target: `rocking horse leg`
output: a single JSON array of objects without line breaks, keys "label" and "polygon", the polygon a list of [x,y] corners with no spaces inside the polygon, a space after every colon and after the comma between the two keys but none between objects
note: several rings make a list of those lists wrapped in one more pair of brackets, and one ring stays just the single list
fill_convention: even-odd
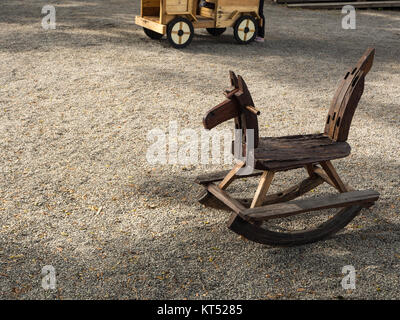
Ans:
[{"label": "rocking horse leg", "polygon": [[307,164],[305,167],[308,173],[309,177],[314,177],[316,173],[314,172],[314,168],[313,164]]},{"label": "rocking horse leg", "polygon": [[[275,173],[274,171],[264,171],[262,175],[257,189],[251,205],[250,207],[253,208],[262,205],[264,201],[269,188]],[[241,233],[237,231],[239,230],[234,230],[236,225],[240,219],[241,220],[243,219],[240,217],[235,213],[233,213],[230,217],[227,223],[228,228],[240,234]],[[255,221],[251,224],[254,224],[256,226],[260,226],[262,223],[262,221]]]},{"label": "rocking horse leg", "polygon": [[[262,205],[266,197],[266,195],[271,184],[272,180],[274,176],[274,172],[272,171],[264,171],[261,177],[259,184],[252,202],[250,208],[254,208],[254,207]],[[262,221],[254,221],[253,224],[260,226],[262,223]]]},{"label": "rocking horse leg", "polygon": [[317,174],[321,179],[322,177],[323,181],[327,183],[336,189],[336,185],[333,182],[328,176],[323,169],[317,166],[314,166],[313,169],[315,174]]},{"label": "rocking horse leg", "polygon": [[223,190],[227,188],[231,183],[234,180],[235,176],[238,172],[245,164],[245,162],[241,161],[234,166],[234,167],[225,177],[219,184],[218,187]]},{"label": "rocking horse leg", "polygon": [[[222,190],[226,189],[232,182],[235,178],[235,176],[238,172],[245,164],[245,162],[241,161],[240,160],[233,168],[224,178],[218,185],[218,187]],[[217,208],[224,209],[227,207],[220,201],[216,198],[207,190],[206,189],[203,195],[202,195],[198,201],[202,204]]]},{"label": "rocking horse leg", "polygon": [[335,186],[341,193],[349,191],[348,189],[347,191],[346,185],[343,183],[335,169],[330,161],[328,160],[329,161],[324,161],[320,162],[321,165],[328,176]]},{"label": "rocking horse leg", "polygon": [[272,171],[265,171],[262,175],[257,189],[251,205],[250,207],[253,208],[262,204],[265,198],[271,183],[274,176],[274,172]]},{"label": "rocking horse leg", "polygon": [[[319,175],[327,182],[337,189],[342,193],[345,192],[355,191],[355,189],[350,186],[342,181],[330,161],[325,161],[327,162],[321,162],[321,165],[328,176],[327,177],[323,171],[318,168],[315,169],[315,172]],[[371,203],[366,203],[362,204],[362,207],[367,208],[371,207],[374,203],[375,202],[369,202]]]},{"label": "rocking horse leg", "polygon": [[[337,189],[337,187],[325,172],[323,169],[317,166],[314,166],[313,168],[315,173],[318,176],[324,180],[322,181],[324,181],[336,189]],[[347,191],[355,191],[355,189],[349,185],[345,183],[344,182],[345,188],[346,186]]]}]

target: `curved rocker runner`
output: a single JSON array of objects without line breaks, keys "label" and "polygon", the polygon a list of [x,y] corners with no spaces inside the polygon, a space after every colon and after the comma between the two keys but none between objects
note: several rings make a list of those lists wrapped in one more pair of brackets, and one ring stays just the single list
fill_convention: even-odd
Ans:
[{"label": "curved rocker runner", "polygon": [[[349,156],[351,147],[346,143],[353,115],[364,90],[365,77],[372,66],[375,50],[371,48],[366,51],[354,68],[349,69],[342,79],[331,103],[323,133],[278,137],[258,137],[258,119],[259,111],[255,108],[252,98],[242,77],[230,72],[232,88],[225,92],[226,100],[207,112],[202,122],[206,129],[211,129],[219,124],[231,119],[235,119],[235,128],[242,130],[242,148],[246,151],[246,129],[254,129],[254,172],[244,175],[238,175],[239,171],[247,164],[243,161],[238,162],[232,170],[197,177],[196,182],[204,186],[206,191],[199,201],[205,205],[219,208],[226,207],[234,212],[228,222],[228,228],[248,239],[260,243],[279,246],[288,246],[305,244],[321,240],[345,227],[363,208],[370,207],[379,197],[379,193],[373,190],[355,190],[343,182],[336,171],[331,160]],[[328,209],[340,208],[337,213],[315,228],[298,231],[279,231],[267,229],[266,222],[303,213]],[[302,168],[306,169],[308,177],[297,185],[276,194],[266,195],[276,172]],[[252,199],[234,199],[225,190],[234,180],[253,176],[260,176],[259,184]],[[340,193],[312,199],[293,200],[322,184],[327,183],[335,188]]]}]

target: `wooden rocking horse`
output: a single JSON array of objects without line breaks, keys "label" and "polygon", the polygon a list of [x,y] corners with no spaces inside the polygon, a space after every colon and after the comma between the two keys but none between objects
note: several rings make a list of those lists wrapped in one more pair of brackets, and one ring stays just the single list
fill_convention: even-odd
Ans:
[{"label": "wooden rocking horse", "polygon": [[[196,182],[204,186],[206,191],[199,200],[202,204],[217,207],[227,207],[234,212],[228,222],[228,228],[248,239],[260,243],[278,246],[288,246],[305,244],[321,240],[345,227],[360,211],[364,207],[370,207],[379,197],[379,193],[372,190],[355,190],[341,180],[330,160],[347,157],[351,148],[346,141],[353,115],[363,92],[365,77],[371,68],[376,50],[368,48],[355,67],[350,69],[342,79],[332,101],[325,125],[324,133],[278,137],[259,137],[257,117],[259,113],[255,106],[243,78],[230,71],[231,89],[225,91],[226,100],[207,112],[203,120],[204,128],[210,129],[227,120],[234,119],[236,128],[242,131],[242,153],[246,148],[246,129],[254,129],[254,172],[238,175],[239,171],[246,166],[246,161],[239,161],[232,170],[214,173],[197,177]],[[279,219],[306,212],[324,210],[334,208],[341,208],[338,212],[316,227],[304,230],[272,230],[267,225],[273,219]],[[308,177],[297,185],[278,193],[267,196],[267,192],[276,172],[302,168],[306,169]],[[233,180],[252,176],[261,176],[260,182],[252,200],[235,199],[225,191]],[[338,190],[339,194],[311,199],[293,200],[325,182]]]}]

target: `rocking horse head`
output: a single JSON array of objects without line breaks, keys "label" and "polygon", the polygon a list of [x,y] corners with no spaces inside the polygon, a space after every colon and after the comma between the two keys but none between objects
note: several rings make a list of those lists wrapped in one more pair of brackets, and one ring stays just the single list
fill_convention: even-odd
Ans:
[{"label": "rocking horse head", "polygon": [[242,129],[244,138],[246,133],[246,129],[254,129],[254,147],[257,147],[258,143],[258,122],[257,117],[260,113],[255,107],[249,91],[246,84],[241,76],[236,76],[234,72],[230,70],[230,79],[232,87],[225,91],[226,100],[209,110],[203,118],[203,122],[204,128],[209,130],[226,121],[231,119],[235,119],[235,129]]}]

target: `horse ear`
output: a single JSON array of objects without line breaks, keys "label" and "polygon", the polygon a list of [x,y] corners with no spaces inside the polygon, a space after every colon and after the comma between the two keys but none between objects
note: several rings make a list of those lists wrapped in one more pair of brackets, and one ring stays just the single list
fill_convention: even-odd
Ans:
[{"label": "horse ear", "polygon": [[247,86],[245,82],[241,76],[240,75],[237,77],[238,81],[238,88],[240,92],[245,93],[243,92],[247,91]]},{"label": "horse ear", "polygon": [[229,71],[230,79],[232,87],[238,88],[238,79],[236,75],[233,71]]}]

